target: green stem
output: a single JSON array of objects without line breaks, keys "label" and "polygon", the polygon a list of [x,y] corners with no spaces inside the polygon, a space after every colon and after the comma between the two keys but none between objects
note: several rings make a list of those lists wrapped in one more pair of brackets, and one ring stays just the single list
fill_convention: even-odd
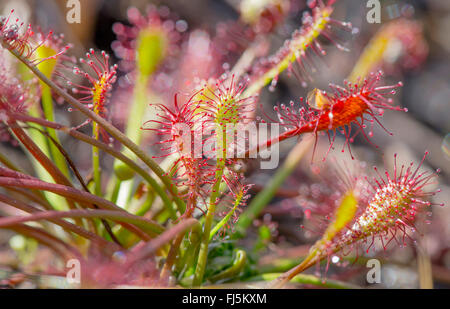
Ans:
[{"label": "green stem", "polygon": [[148,106],[147,102],[148,98],[147,83],[148,85],[148,76],[141,74],[137,81],[134,91],[134,100],[128,119],[126,131],[126,135],[135,143],[139,145],[142,139],[142,135],[143,131],[141,128],[144,119],[146,107]]},{"label": "green stem", "polygon": [[21,171],[19,167],[14,164],[10,159],[1,152],[0,153],[0,163],[1,163],[5,166],[13,170],[17,171]]},{"label": "green stem", "polygon": [[169,252],[167,256],[166,261],[160,274],[160,280],[164,281],[168,278],[172,270],[172,268],[178,255],[180,246],[182,241],[185,236],[184,234],[179,234],[175,239],[172,244],[170,248]]},{"label": "green stem", "polygon": [[219,221],[211,231],[210,233],[209,240],[211,241],[212,239],[215,235],[230,219],[233,215],[240,204],[244,196],[243,194],[239,194],[236,198],[233,207],[221,221]]},{"label": "green stem", "polygon": [[[324,280],[315,276],[309,275],[299,274],[290,280],[291,283],[295,283],[313,285],[326,288],[341,289],[359,289],[360,287],[340,281],[328,279]],[[264,281],[272,281],[279,277],[282,273],[268,273],[260,275],[245,280],[251,282]]]},{"label": "green stem", "polygon": [[[94,190],[95,194],[102,197],[101,180],[100,159],[100,155],[99,150],[97,147],[93,146],[92,149],[92,160],[93,170]],[[99,129],[97,123],[93,122],[93,135],[95,140],[99,140]]]},{"label": "green stem", "polygon": [[246,210],[241,214],[239,220],[235,226],[236,230],[235,237],[237,238],[245,236],[247,229],[260,214],[272,199],[278,189],[292,172],[296,169],[299,163],[311,146],[314,139],[312,135],[308,138],[305,138],[292,149],[288,155],[283,165],[277,171],[267,186],[253,198]]},{"label": "green stem", "polygon": [[119,192],[121,182],[117,179],[116,178],[112,178],[108,185],[108,190],[107,188],[108,195],[107,195],[109,200],[114,203],[117,204],[117,200]]},{"label": "green stem", "polygon": [[155,235],[161,233],[162,229],[150,220],[140,217],[131,215],[125,212],[110,210],[72,210],[68,211],[45,211],[36,213],[26,216],[17,216],[0,218],[0,228],[11,226],[18,224],[32,221],[49,220],[64,218],[100,218],[113,220],[120,223],[125,222],[137,226],[150,235]]},{"label": "green stem", "polygon": [[[29,135],[36,145],[38,145],[42,152],[48,157],[51,155],[49,147],[48,139],[46,139],[44,135],[40,134],[37,130],[27,130]],[[52,177],[45,168],[41,165],[37,159],[28,152],[27,153],[29,156],[35,172],[42,180],[49,182],[53,181]],[[63,210],[68,209],[68,205],[64,199],[59,196],[47,192],[43,192],[43,194],[48,200],[52,205],[56,205],[56,209]],[[39,118],[43,118],[42,117],[41,113],[36,104],[30,106],[29,111],[28,111],[31,116]],[[37,128],[42,129],[41,126]]]},{"label": "green stem", "polygon": [[155,195],[152,189],[150,188],[148,192],[147,193],[147,197],[144,203],[136,210],[135,214],[139,216],[143,216],[150,210],[153,205],[153,203],[155,200]]},{"label": "green stem", "polygon": [[[182,258],[177,261],[176,269],[179,274],[179,278],[183,278],[190,277],[194,274],[195,269],[195,265],[196,259],[198,252],[202,234],[201,225],[197,230],[193,229],[190,234],[189,240],[187,243],[187,247]],[[189,285],[192,286],[192,279]]]},{"label": "green stem", "polygon": [[[74,247],[66,243],[60,239],[52,235],[43,229],[22,224],[17,224],[13,226],[4,227],[4,229],[12,230],[20,234],[34,239],[53,250],[61,257],[64,262],[73,256],[80,258],[82,257],[81,253]],[[2,219],[0,216],[0,220]]]},{"label": "green stem", "polygon": [[[147,106],[148,94],[147,88],[148,80],[148,76],[140,73],[136,80],[136,83],[133,90],[133,101],[131,105],[131,109],[129,113],[126,127],[125,134],[129,139],[138,145],[141,143],[143,130],[141,128],[144,121],[145,110]],[[134,173],[131,169],[120,161],[114,161],[114,170],[116,174],[121,181],[131,179]],[[129,149],[126,148],[122,150],[124,154],[134,160],[137,158]]]},{"label": "green stem", "polygon": [[237,250],[235,258],[232,265],[228,268],[218,274],[217,274],[210,278],[211,281],[214,282],[221,280],[229,279],[238,276],[242,271],[245,266],[247,260],[247,256],[245,251],[241,250]]},{"label": "green stem", "polygon": [[220,187],[225,167],[225,163],[227,151],[226,144],[226,129],[220,124],[216,132],[218,133],[217,140],[218,140],[217,147],[217,157],[218,155],[216,166],[215,182],[211,193],[209,205],[205,219],[204,229],[202,237],[198,259],[193,284],[197,286],[201,285],[206,267],[208,253],[208,249],[211,230],[215,214],[216,205],[220,194]]},{"label": "green stem", "polygon": [[261,273],[285,272],[300,264],[299,263],[305,258],[303,257],[299,257],[297,258],[277,258],[273,260],[272,260],[270,264],[267,264],[259,265],[258,270]]},{"label": "green stem", "polygon": [[[44,193],[40,191],[36,190],[31,190],[31,192],[18,190],[17,191],[15,191],[24,196],[29,200],[41,205],[43,207],[48,210],[53,209],[53,207]],[[17,166],[13,163],[0,152],[0,163],[1,163],[8,168],[14,171],[24,174],[23,170]],[[53,196],[56,197],[64,202],[65,202],[64,199],[56,195]],[[5,168],[0,167],[0,170],[3,170]]]},{"label": "green stem", "polygon": [[[216,204],[215,202],[210,202],[210,203],[205,219],[204,229],[200,246],[200,249],[195,273],[194,282],[193,281],[194,286],[200,286],[203,280],[203,278],[206,267],[208,251],[209,241],[209,237],[214,217]],[[215,197],[214,193],[211,197]],[[216,186],[213,187],[216,188]],[[217,188],[218,190],[218,185]]]},{"label": "green stem", "polygon": [[[148,79],[147,75],[140,74],[136,81],[133,92],[133,102],[128,118],[125,134],[132,141],[138,145],[141,143],[143,130],[141,128],[145,113],[145,109],[147,105],[148,93],[147,89]],[[119,184],[118,194],[125,197],[125,203],[124,208],[127,209],[127,205],[132,195],[133,182],[134,171],[127,165],[124,162],[116,160],[114,163],[114,172],[118,179],[117,180]],[[135,154],[126,148],[122,150],[123,154],[129,157],[133,160],[137,160]],[[172,219],[176,218],[171,210]]]},{"label": "green stem", "polygon": [[171,228],[166,230],[156,238],[148,242],[142,247],[138,250],[134,252],[130,252],[128,262],[130,266],[137,262],[146,259],[153,254],[159,249],[174,239],[177,235],[186,233],[189,229],[196,233],[202,228],[200,224],[196,219],[190,218],[181,221],[181,222]]},{"label": "green stem", "polygon": [[[296,61],[300,57],[301,53],[307,50],[326,28],[329,21],[329,17],[334,9],[329,6],[322,9],[319,15],[315,20],[313,25],[304,33],[291,39],[289,46],[289,51],[269,69],[265,73],[253,80],[243,93],[241,97],[249,97],[258,94],[262,88],[269,84],[274,79]],[[284,50],[287,47],[283,46]]]},{"label": "green stem", "polygon": [[[53,100],[52,101],[51,89],[46,85],[42,85],[42,105],[45,118],[50,121],[54,121]],[[49,143],[49,147],[52,159],[54,160],[55,164],[61,171],[66,177],[69,177],[69,170],[66,163],[65,158],[61,154],[57,148],[53,143]],[[49,128],[48,133],[52,138],[60,144],[59,138],[55,130]]]},{"label": "green stem", "polygon": [[[153,232],[157,234],[164,231],[164,227],[152,221],[128,213],[116,205],[98,196],[66,186],[44,182],[34,178],[26,179],[21,179],[6,177],[0,177],[0,187],[14,187],[34,189],[49,191],[81,203],[94,204],[103,209],[117,211],[123,215],[139,221],[144,220],[153,226]],[[148,234],[144,233],[132,225],[122,222],[121,225],[130,230],[137,233],[143,240],[149,240]]]}]

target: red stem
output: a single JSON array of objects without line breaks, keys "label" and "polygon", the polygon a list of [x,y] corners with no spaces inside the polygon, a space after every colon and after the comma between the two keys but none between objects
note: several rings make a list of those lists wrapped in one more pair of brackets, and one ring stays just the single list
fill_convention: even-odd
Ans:
[{"label": "red stem", "polygon": [[54,164],[40,149],[26,133],[17,123],[18,122],[9,120],[8,123],[9,126],[16,136],[32,155],[47,171],[57,183],[69,186],[72,186],[71,182],[65,177],[62,173]]},{"label": "red stem", "polygon": [[[95,243],[101,247],[99,248],[109,248],[113,252],[121,249],[120,247],[113,243],[110,243],[104,239],[93,233],[77,225],[64,220],[58,219],[49,219],[49,221],[60,226],[66,230],[77,234]],[[9,205],[16,208],[29,213],[39,213],[43,211],[25,203],[21,201],[14,199],[0,193],[0,201]]]},{"label": "red stem", "polygon": [[304,132],[298,128],[294,128],[294,129],[285,132],[276,137],[266,141],[260,144],[256,147],[252,149],[248,149],[245,153],[245,157],[248,158],[250,155],[263,150],[269,147],[273,144],[275,144],[294,136],[298,135]]},{"label": "red stem", "polygon": [[[81,202],[98,205],[100,207],[109,210],[114,210],[142,220],[142,217],[132,215],[116,205],[98,196],[66,186],[44,182],[37,179],[20,179],[4,177],[0,177],[0,186],[7,187],[18,187],[42,190],[52,192],[59,195]],[[150,240],[150,237],[144,232],[142,230],[131,224],[120,222],[123,227],[135,233],[145,240]],[[161,231],[165,229],[152,221],[148,222],[159,227]]]}]

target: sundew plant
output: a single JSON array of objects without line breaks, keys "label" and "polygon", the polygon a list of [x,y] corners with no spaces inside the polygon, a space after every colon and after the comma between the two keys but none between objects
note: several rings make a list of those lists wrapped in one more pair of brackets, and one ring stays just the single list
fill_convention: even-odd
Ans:
[{"label": "sundew plant", "polygon": [[[406,1],[393,1],[374,12],[364,1],[304,0],[224,1],[192,1],[204,4],[196,10],[179,2],[85,1],[73,8],[55,6],[44,12],[32,3],[15,7],[14,0],[1,6],[0,25],[0,284],[5,287],[66,288],[174,287],[351,288],[392,285],[367,275],[369,261],[379,261],[384,279],[385,268],[417,287],[432,288],[437,268],[443,271],[440,280],[448,283],[448,212],[444,206],[448,168],[448,138],[436,139],[443,129],[429,118],[420,123],[420,113],[448,113],[448,107],[414,89],[431,52],[420,10]],[[420,109],[407,100],[417,101],[420,96]]]}]

